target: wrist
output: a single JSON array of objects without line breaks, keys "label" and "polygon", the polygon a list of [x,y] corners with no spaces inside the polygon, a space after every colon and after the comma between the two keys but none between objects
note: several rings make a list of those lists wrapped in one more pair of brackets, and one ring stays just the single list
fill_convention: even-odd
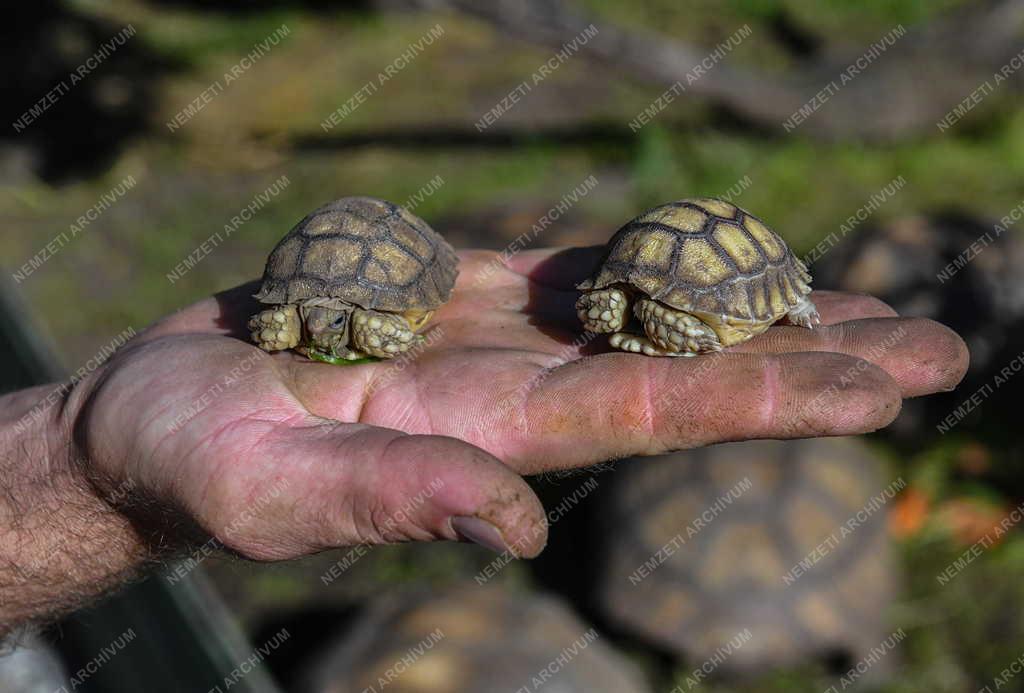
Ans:
[{"label": "wrist", "polygon": [[[153,555],[133,525],[91,475],[92,464],[75,442],[74,430],[78,415],[76,388],[50,384],[0,398],[0,423],[3,467],[0,473],[0,633],[26,621],[48,618],[67,611],[124,581]],[[133,493],[122,485],[122,494]]]}]

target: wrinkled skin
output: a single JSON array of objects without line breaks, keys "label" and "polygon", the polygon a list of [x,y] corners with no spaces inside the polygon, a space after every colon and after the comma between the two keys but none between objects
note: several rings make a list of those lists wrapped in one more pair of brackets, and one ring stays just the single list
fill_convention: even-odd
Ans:
[{"label": "wrinkled skin", "polygon": [[[337,546],[410,540],[457,539],[452,516],[480,517],[498,529],[498,539],[520,556],[535,556],[544,546],[546,534],[542,506],[520,474],[583,466],[618,457],[650,454],[732,440],[859,434],[888,425],[899,411],[901,399],[953,388],[965,372],[968,358],[964,343],[949,329],[925,319],[898,318],[888,306],[871,297],[822,291],[813,293],[823,324],[814,330],[777,325],[750,341],[717,354],[688,359],[655,359],[609,350],[605,339],[580,340],[573,285],[593,271],[600,249],[524,251],[501,266],[498,253],[465,251],[453,299],[436,313],[421,346],[397,360],[341,367],[312,362],[291,352],[266,354],[248,341],[245,321],[257,310],[249,284],[195,304],[158,322],[76,388],[64,413],[85,461],[108,489],[130,478],[142,494],[160,501],[241,554],[256,559],[285,559]],[[254,500],[273,487],[280,493],[255,507]]]}]

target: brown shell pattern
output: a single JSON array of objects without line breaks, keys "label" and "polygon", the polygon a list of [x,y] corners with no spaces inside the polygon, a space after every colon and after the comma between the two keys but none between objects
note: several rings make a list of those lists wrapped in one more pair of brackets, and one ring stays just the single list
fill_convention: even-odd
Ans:
[{"label": "brown shell pattern", "polygon": [[636,667],[602,638],[583,638],[589,627],[563,601],[547,595],[517,591],[490,584],[481,589],[411,592],[407,595],[387,594],[369,602],[348,631],[339,629],[339,639],[327,643],[323,656],[313,663],[301,689],[325,693],[383,690],[386,686],[380,683],[411,650],[421,649],[422,654],[401,671],[401,680],[394,690],[419,693],[450,693],[454,691],[503,691],[538,678],[536,673],[549,665],[551,658],[568,646],[580,643],[557,669],[558,685],[546,687],[548,691],[586,691],[590,693],[643,693],[649,690]]},{"label": "brown shell pattern", "polygon": [[456,254],[452,247],[424,221],[398,205],[370,197],[348,197],[326,204],[305,217],[279,242],[268,258],[261,289],[255,297],[262,302],[271,304],[288,303],[322,297],[339,298],[363,308],[394,311],[435,309],[448,300],[458,272]]},{"label": "brown shell pattern", "polygon": [[[839,650],[860,658],[859,648],[885,639],[884,607],[895,595],[895,564],[886,531],[885,507],[877,499],[886,482],[881,464],[866,447],[853,440],[820,439],[804,441],[758,441],[734,443],[654,458],[618,469],[614,486],[606,489],[600,513],[607,542],[604,568],[598,572],[598,596],[602,611],[617,625],[699,662],[746,627],[759,645],[736,652],[735,665],[761,666]],[[845,523],[866,506],[877,509],[851,532]],[[825,556],[814,553],[826,542]]]},{"label": "brown shell pattern", "polygon": [[675,309],[719,315],[756,322],[774,321],[783,315],[810,291],[810,274],[783,240],[756,217],[728,202],[707,197],[674,202],[651,209],[620,228],[608,243],[605,259],[596,275],[578,285],[579,289],[601,289],[613,284],[628,284]]}]

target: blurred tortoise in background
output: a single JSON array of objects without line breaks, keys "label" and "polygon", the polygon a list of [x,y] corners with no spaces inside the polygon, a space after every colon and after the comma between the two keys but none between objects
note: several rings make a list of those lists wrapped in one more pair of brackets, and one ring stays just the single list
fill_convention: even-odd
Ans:
[{"label": "blurred tortoise in background", "polygon": [[[576,286],[584,292],[576,304],[577,313],[587,332],[611,333],[610,346],[652,356],[690,356],[738,344],[765,330],[785,315],[795,324],[809,328],[818,322],[818,312],[809,298],[811,276],[784,241],[754,216],[725,201],[707,198],[676,201],[649,210],[620,228],[609,242],[597,274]],[[627,329],[631,311],[640,322],[644,335],[630,333]]]},{"label": "blurred tortoise in background", "polygon": [[960,213],[902,216],[880,225],[865,226],[826,250],[814,265],[832,286],[845,290],[872,294],[884,300],[901,314],[927,317],[947,324],[963,336],[970,348],[972,371],[989,368],[996,353],[1015,336],[1015,331],[1024,319],[1024,282],[1019,274],[1024,262],[1024,240],[1009,218],[1005,220],[1011,227]]},{"label": "blurred tortoise in background", "polygon": [[731,642],[733,647],[719,668],[723,673],[752,674],[767,668],[821,660],[831,664],[857,661],[887,636],[883,612],[895,594],[895,575],[886,527],[885,504],[895,492],[881,474],[879,462],[855,439],[817,439],[802,441],[758,441],[728,444],[621,465],[597,500],[598,533],[603,538],[596,571],[595,604],[609,624],[687,662],[704,662]]},{"label": "blurred tortoise in background", "polygon": [[368,197],[348,197],[328,203],[304,218],[280,241],[268,258],[261,288],[254,298],[273,306],[257,314],[248,322],[253,341],[262,349],[272,351],[294,348],[313,359],[334,362],[370,357],[391,358],[409,349],[433,312],[448,300],[458,273],[456,255],[451,246],[424,221],[396,204]]},{"label": "blurred tortoise in background", "polygon": [[360,693],[386,690],[392,693],[492,693],[496,691],[538,690],[562,693],[646,693],[650,690],[634,667],[555,597],[532,593],[514,593],[497,586],[473,586],[438,594],[386,595],[377,599],[347,632],[320,653],[299,690],[315,693]]},{"label": "blurred tortoise in background", "polygon": [[[970,366],[966,378],[954,392],[905,401],[899,417],[883,434],[905,443],[911,450],[920,450],[926,437],[940,435],[936,427],[973,392],[984,385],[992,386],[994,378],[1024,350],[1024,239],[1012,216],[997,220],[959,212],[947,212],[924,215],[909,215],[859,228],[828,248],[814,263],[815,273],[831,287],[878,296],[902,315],[926,317],[944,323],[963,337],[970,350]],[[985,429],[988,440],[998,440],[1007,460],[1020,460],[1024,446],[1013,425],[1019,397],[1012,388],[997,388],[985,405],[957,424],[957,431]],[[1015,476],[1014,488],[1020,488],[1020,468],[1015,462],[1012,473],[1007,467],[1007,481]]]}]

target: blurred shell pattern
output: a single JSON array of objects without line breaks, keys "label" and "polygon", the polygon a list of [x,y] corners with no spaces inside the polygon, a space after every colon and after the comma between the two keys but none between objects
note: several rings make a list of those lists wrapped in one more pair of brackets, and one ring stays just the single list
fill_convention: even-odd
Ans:
[{"label": "blurred shell pattern", "polygon": [[552,693],[647,693],[649,689],[639,674],[623,656],[611,648],[600,633],[580,620],[564,603],[548,595],[514,593],[497,587],[480,587],[474,584],[459,591],[379,599],[348,633],[329,646],[301,690],[317,693],[357,693],[386,690],[390,693],[490,693],[494,691],[543,690]]},{"label": "blurred shell pattern", "polygon": [[[905,401],[901,414],[883,434],[905,442],[913,449],[918,449],[928,434],[935,435],[937,425],[973,391],[992,382],[993,377],[1024,350],[1024,279],[1019,268],[1024,267],[1024,239],[1010,217],[1001,221],[954,212],[938,214],[906,216],[879,224],[866,224],[822,250],[812,266],[820,286],[875,295],[902,315],[932,318],[950,327],[963,337],[970,350],[970,370],[956,391]],[[1010,459],[1020,459],[1021,437],[1014,434],[1011,420],[1017,410],[1010,387],[996,391],[983,416],[972,416],[958,426],[958,431],[985,429],[988,438],[998,440]]]},{"label": "blurred shell pattern", "polygon": [[964,337],[970,347],[972,372],[987,370],[1024,319],[1024,282],[1019,271],[1024,265],[1024,242],[1017,229],[1011,227],[1000,231],[1000,224],[957,213],[922,216],[909,216],[855,230],[832,247],[822,249],[821,256],[813,265],[823,286],[875,295],[890,304],[901,314],[927,317],[951,326]]},{"label": "blurred shell pattern", "polygon": [[[595,594],[600,611],[614,625],[677,657],[701,663],[732,640],[735,646],[720,667],[722,672],[735,673],[840,655],[855,659],[886,636],[884,613],[895,592],[893,559],[885,527],[886,507],[901,483],[883,477],[878,460],[854,439],[818,439],[803,441],[758,441],[728,444],[621,464],[605,492],[600,512],[605,543]],[[873,508],[848,532],[841,528],[865,508]]]}]

